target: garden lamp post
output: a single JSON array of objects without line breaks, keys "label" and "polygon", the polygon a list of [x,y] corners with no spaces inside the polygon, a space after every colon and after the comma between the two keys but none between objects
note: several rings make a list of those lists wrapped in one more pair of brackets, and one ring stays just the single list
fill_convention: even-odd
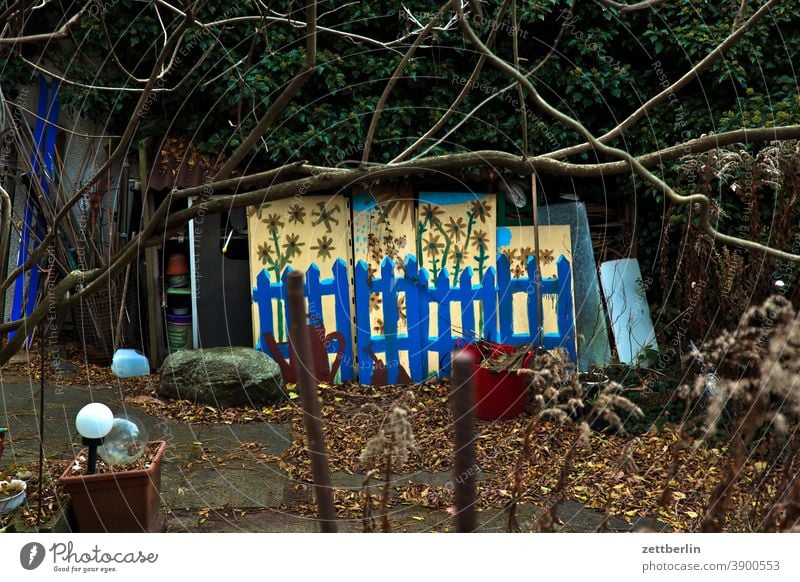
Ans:
[{"label": "garden lamp post", "polygon": [[78,432],[82,437],[82,443],[88,447],[88,457],[87,474],[94,474],[96,470],[97,448],[103,443],[103,439],[111,430],[113,425],[114,419],[112,411],[106,405],[99,403],[90,403],[82,408],[78,413],[76,417],[76,428]]}]

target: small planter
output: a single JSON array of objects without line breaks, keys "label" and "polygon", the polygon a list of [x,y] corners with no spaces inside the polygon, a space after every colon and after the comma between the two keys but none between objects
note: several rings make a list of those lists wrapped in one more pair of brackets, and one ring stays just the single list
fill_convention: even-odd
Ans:
[{"label": "small planter", "polygon": [[[469,344],[462,350],[473,357],[472,375],[474,382],[474,392],[475,402],[474,415],[478,418],[487,420],[506,419],[513,418],[520,415],[525,411],[527,396],[527,385],[524,377],[513,372],[503,372],[495,373],[480,365],[483,358],[483,354],[480,349],[473,344]],[[511,353],[515,348],[511,346],[498,345],[493,348],[497,354],[504,354]]]},{"label": "small planter", "polygon": [[[0,517],[9,513],[15,510],[23,504],[26,498],[26,482],[16,479],[14,479],[9,482],[5,481],[0,481]],[[6,494],[2,492],[4,486],[11,486],[16,493],[11,494]]]},{"label": "small planter", "polygon": [[161,464],[167,444],[165,441],[153,441],[147,445],[158,444],[158,449],[150,465],[146,469],[71,476],[73,462],[65,471],[59,481],[71,498],[73,512],[79,532],[158,532],[164,529],[164,518],[160,510],[160,496]]},{"label": "small planter", "polygon": [[585,390],[583,398],[586,402],[592,399],[601,391],[602,391],[609,382],[608,376],[599,372],[587,372],[579,374],[579,380]]}]

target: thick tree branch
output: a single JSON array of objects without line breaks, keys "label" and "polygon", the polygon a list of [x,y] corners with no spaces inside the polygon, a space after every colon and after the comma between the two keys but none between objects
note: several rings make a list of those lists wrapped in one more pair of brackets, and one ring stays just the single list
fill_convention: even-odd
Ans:
[{"label": "thick tree branch", "polygon": [[600,0],[603,4],[615,8],[619,13],[623,14],[654,8],[669,0],[646,0],[631,4],[625,4],[611,0]]},{"label": "thick tree branch", "polygon": [[[725,51],[741,39],[743,35],[767,13],[778,0],[769,0],[758,10],[740,27],[736,29],[720,44],[716,47],[705,57],[674,83],[651,98],[614,128],[597,138],[600,143],[607,143],[620,135],[658,105],[668,100],[670,96],[679,91],[696,79],[715,61],[720,58]],[[592,146],[588,143],[582,144],[560,149],[549,153],[549,157],[559,158],[579,154],[589,151]]]},{"label": "thick tree branch", "polygon": [[[463,168],[479,166],[503,167],[521,175],[528,175],[535,171],[553,175],[575,177],[599,177],[630,173],[631,165],[628,160],[596,164],[576,164],[555,160],[542,156],[525,158],[505,152],[489,150],[438,156],[390,165],[371,166],[367,168],[344,169],[292,164],[271,171],[239,178],[233,178],[189,189],[173,191],[172,197],[182,197],[206,195],[211,191],[223,191],[276,179],[283,173],[301,172],[309,175],[252,191],[210,198],[185,210],[174,213],[167,218],[170,197],[166,198],[142,232],[125,245],[107,268],[84,273],[83,278],[86,287],[67,300],[60,302],[59,314],[105,287],[112,276],[120,273],[146,248],[164,244],[164,235],[152,236],[160,228],[166,234],[183,227],[187,222],[201,213],[208,214],[296,196],[298,191],[312,192],[335,191],[376,180],[404,177],[414,174],[451,173]],[[736,143],[800,138],[800,125],[777,128],[746,129],[703,137],[636,158],[642,166],[654,166],[690,153],[696,153]],[[23,326],[32,327],[32,321],[26,318],[0,325],[0,333],[16,330]],[[794,255],[782,254],[791,261]],[[724,242],[728,242],[722,236],[715,237]],[[752,250],[762,250],[759,245]]]},{"label": "thick tree branch", "polygon": [[[51,305],[63,305],[63,299],[67,292],[86,279],[97,276],[98,270],[93,270],[88,272],[74,271],[70,273],[56,285],[48,295],[48,299],[39,302],[29,316],[20,321],[17,329],[21,329],[21,333],[16,333],[12,339],[0,350],[0,364],[4,363],[21,348],[28,336],[43,319],[48,315]],[[63,307],[59,310],[67,309]]]}]

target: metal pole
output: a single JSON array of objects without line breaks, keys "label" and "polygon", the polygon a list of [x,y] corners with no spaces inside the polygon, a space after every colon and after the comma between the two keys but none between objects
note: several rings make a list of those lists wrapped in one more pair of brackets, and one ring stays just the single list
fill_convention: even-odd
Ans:
[{"label": "metal pole", "polygon": [[473,358],[464,352],[456,352],[452,359],[453,377],[452,406],[454,422],[454,439],[455,443],[454,460],[454,492],[456,531],[462,533],[473,532],[477,529],[475,512],[476,494],[475,476],[476,470],[474,435],[473,404],[474,400],[472,370]]},{"label": "metal pole", "polygon": [[44,454],[44,420],[45,386],[45,348],[44,344],[45,340],[45,333],[42,332],[39,339],[40,343],[40,383],[39,406],[39,454],[38,481],[37,485],[38,493],[37,516],[36,522],[37,530],[41,526],[43,506],[43,476]]},{"label": "metal pole", "polygon": [[317,502],[320,528],[323,533],[336,533],[338,530],[330,480],[327,454],[322,427],[317,382],[313,375],[314,368],[307,320],[304,287],[304,275],[299,271],[292,271],[286,277],[287,298],[289,309],[289,341],[295,357],[294,366],[300,394],[309,452],[312,466],[314,496]]},{"label": "metal pole", "polygon": [[96,473],[97,448],[102,441],[102,439],[92,439],[84,438],[83,442],[88,448],[87,469],[86,473],[91,475]]}]

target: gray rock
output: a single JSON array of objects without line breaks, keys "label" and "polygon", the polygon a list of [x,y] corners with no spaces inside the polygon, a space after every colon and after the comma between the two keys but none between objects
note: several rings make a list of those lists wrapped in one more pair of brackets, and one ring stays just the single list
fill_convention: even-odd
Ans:
[{"label": "gray rock", "polygon": [[191,350],[175,352],[166,358],[162,367],[158,392],[161,397],[188,400],[216,407],[247,406],[261,406],[273,404],[286,399],[284,383],[279,366],[269,356],[255,349],[243,347],[218,347],[202,350]]}]

